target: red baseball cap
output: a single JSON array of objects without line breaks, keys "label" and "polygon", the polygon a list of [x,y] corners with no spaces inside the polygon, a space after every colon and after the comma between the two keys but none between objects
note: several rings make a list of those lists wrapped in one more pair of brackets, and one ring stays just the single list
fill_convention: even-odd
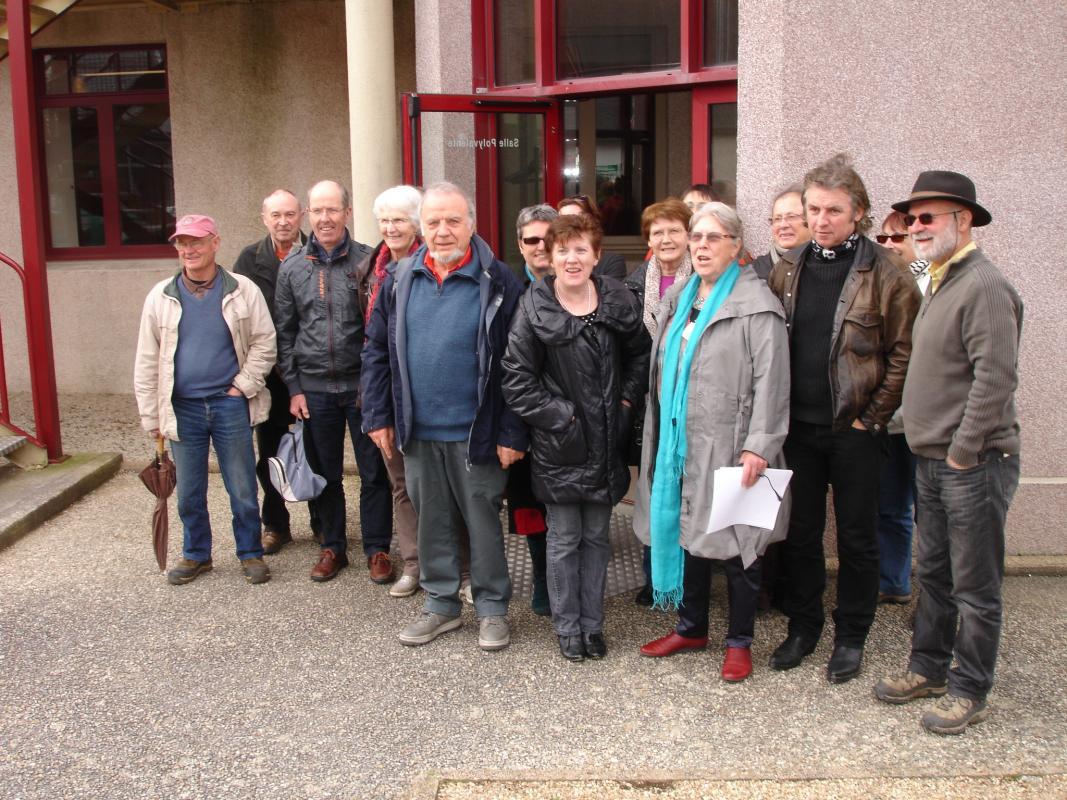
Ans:
[{"label": "red baseball cap", "polygon": [[177,221],[174,233],[169,237],[169,241],[173,241],[177,236],[184,235],[200,238],[210,235],[218,236],[218,228],[213,218],[205,215],[190,214],[182,217]]}]

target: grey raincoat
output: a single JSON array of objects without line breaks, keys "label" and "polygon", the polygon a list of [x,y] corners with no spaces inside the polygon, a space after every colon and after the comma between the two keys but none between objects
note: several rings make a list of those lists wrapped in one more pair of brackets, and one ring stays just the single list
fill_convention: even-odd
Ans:
[{"label": "grey raincoat", "polygon": [[[699,348],[694,357],[689,387],[687,426],[688,447],[682,486],[679,544],[693,556],[724,560],[740,555],[746,568],[762,554],[770,543],[784,539],[788,529],[789,497],[787,493],[773,530],[740,525],[710,533],[706,531],[712,504],[714,472],[718,467],[738,465],[742,451],[748,450],[764,458],[773,469],[786,467],[782,450],[789,424],[790,357],[784,311],[778,300],[752,270],[742,269],[734,288],[696,343],[688,343]],[[650,543],[649,516],[650,495],[658,442],[662,349],[685,282],[674,284],[662,300],[653,348],[641,464],[634,510],[634,531],[645,544]]]}]

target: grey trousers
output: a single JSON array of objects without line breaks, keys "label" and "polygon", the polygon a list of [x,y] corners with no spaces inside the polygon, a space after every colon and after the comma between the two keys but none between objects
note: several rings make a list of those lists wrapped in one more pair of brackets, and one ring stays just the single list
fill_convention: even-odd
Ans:
[{"label": "grey trousers", "polygon": [[[996,450],[982,452],[978,466],[967,470],[954,470],[944,461],[918,457],[916,474],[918,543],[916,572],[921,588],[914,628],[909,669],[936,681],[947,677],[949,690],[954,695],[983,701],[993,683],[1002,619],[1001,587],[1004,573],[1005,519],[1019,481],[1020,463],[1018,455],[1005,456]],[[949,670],[954,654],[958,665]]]},{"label": "grey trousers", "polygon": [[604,615],[603,608],[607,568],[611,557],[609,536],[611,505],[597,503],[547,504],[548,529],[547,536],[547,573],[553,624],[557,635],[566,636],[602,632]]},{"label": "grey trousers", "polygon": [[466,527],[470,544],[470,577],[475,610],[478,617],[506,615],[512,589],[508,571],[500,515],[507,473],[496,463],[466,466],[466,442],[444,442],[412,440],[405,449],[405,470],[408,490],[418,521],[417,539],[421,586],[426,593],[425,608],[431,612],[454,617],[461,613],[459,593],[462,567],[462,531]]}]

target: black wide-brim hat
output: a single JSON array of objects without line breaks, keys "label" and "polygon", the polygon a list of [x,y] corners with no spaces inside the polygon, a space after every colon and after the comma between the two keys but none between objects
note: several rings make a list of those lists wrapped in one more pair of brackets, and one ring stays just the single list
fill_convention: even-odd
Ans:
[{"label": "black wide-brim hat", "polygon": [[952,171],[931,170],[920,173],[908,199],[891,205],[893,209],[905,214],[909,213],[911,203],[922,200],[942,199],[961,204],[972,212],[972,227],[980,227],[988,225],[992,220],[991,214],[976,202],[976,192],[974,184],[967,176]]}]

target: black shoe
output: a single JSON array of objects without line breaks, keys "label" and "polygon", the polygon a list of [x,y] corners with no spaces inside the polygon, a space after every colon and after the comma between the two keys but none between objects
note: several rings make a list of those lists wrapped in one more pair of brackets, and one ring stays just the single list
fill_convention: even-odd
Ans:
[{"label": "black shoe", "polygon": [[582,638],[585,654],[589,659],[598,660],[604,658],[607,652],[606,643],[602,633],[582,633]]},{"label": "black shoe", "polygon": [[577,635],[573,636],[563,636],[558,636],[560,651],[563,657],[573,662],[579,662],[583,661],[586,655],[582,643],[582,637]]},{"label": "black shoe", "polygon": [[786,638],[771,655],[769,662],[770,667],[776,670],[788,670],[799,666],[805,657],[813,652],[817,643],[817,639],[810,639],[797,634],[789,634]]},{"label": "black shoe", "polygon": [[531,608],[535,615],[542,616],[551,616],[551,610],[546,579],[543,575],[539,577],[535,576],[533,583],[533,589],[531,601]]},{"label": "black shoe", "polygon": [[827,677],[830,683],[838,684],[846,682],[857,676],[860,671],[863,653],[863,647],[852,646],[841,644],[835,644],[827,666]]},{"label": "black shoe", "polygon": [[651,585],[644,585],[637,593],[634,599],[634,601],[637,605],[645,607],[651,607],[653,604],[653,595]]}]

